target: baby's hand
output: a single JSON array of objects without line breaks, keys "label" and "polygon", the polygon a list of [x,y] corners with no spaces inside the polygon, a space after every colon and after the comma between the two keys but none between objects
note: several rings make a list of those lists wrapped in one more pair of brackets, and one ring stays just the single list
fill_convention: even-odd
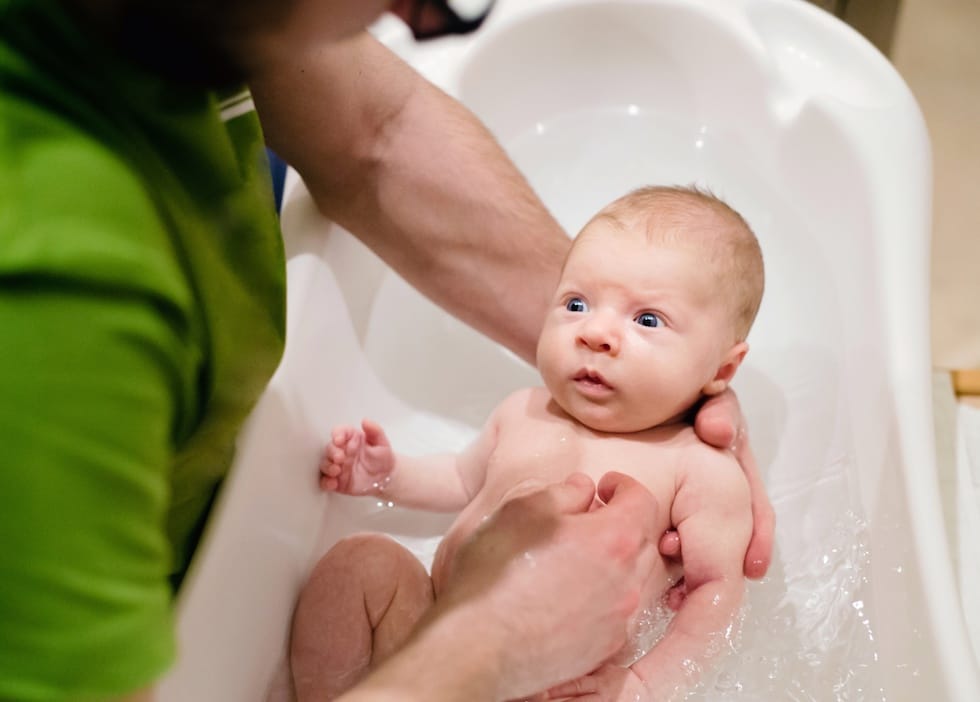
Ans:
[{"label": "baby's hand", "polygon": [[320,485],[322,489],[353,495],[378,494],[387,482],[394,466],[394,454],[387,438],[380,426],[370,420],[364,419],[361,428],[350,426],[337,426],[332,433],[331,441],[327,446],[320,464]]}]

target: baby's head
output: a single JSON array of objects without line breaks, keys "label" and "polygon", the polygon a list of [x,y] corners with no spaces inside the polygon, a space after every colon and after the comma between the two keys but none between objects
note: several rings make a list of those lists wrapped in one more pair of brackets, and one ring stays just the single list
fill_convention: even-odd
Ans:
[{"label": "baby's head", "polygon": [[632,432],[679,419],[702,397],[724,391],[748,350],[745,340],[760,305],[764,282],[762,255],[756,238],[741,216],[716,197],[700,189],[656,186],[636,190],[608,205],[587,223],[574,242],[565,263],[552,308],[547,317],[538,345],[538,367],[550,392],[563,410],[593,429],[610,432]]}]

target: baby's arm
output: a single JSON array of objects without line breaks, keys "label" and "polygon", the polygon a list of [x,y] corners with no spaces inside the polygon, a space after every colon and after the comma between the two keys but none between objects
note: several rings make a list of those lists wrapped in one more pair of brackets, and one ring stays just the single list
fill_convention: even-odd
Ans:
[{"label": "baby's arm", "polygon": [[687,689],[698,680],[700,669],[721,646],[725,635],[737,612],[744,594],[743,560],[752,531],[751,497],[747,481],[731,453],[699,445],[687,455],[671,510],[672,522],[676,525],[684,548],[683,557],[686,597],[663,638],[647,655],[631,666],[652,693],[652,699],[670,699],[675,690]]},{"label": "baby's arm", "polygon": [[468,503],[482,485],[487,461],[496,441],[497,417],[496,411],[475,441],[458,454],[449,453],[423,456],[408,456],[394,452],[382,428],[371,420],[364,419],[361,427],[341,426],[335,428],[320,464],[320,484],[323,489],[353,495],[375,495],[402,506],[433,511],[457,512]]}]

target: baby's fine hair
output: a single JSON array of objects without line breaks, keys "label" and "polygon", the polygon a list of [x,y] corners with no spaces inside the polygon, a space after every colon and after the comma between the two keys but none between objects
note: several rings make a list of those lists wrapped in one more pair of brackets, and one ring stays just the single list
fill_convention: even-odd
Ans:
[{"label": "baby's fine hair", "polygon": [[757,314],[764,290],[764,269],[762,253],[757,238],[741,214],[707,189],[699,186],[658,186],[639,188],[615,200],[600,211],[585,227],[600,219],[607,219],[623,228],[642,227],[651,243],[696,245],[704,255],[706,265],[718,266],[725,281],[726,293],[734,303],[734,328],[737,341],[745,340]]}]

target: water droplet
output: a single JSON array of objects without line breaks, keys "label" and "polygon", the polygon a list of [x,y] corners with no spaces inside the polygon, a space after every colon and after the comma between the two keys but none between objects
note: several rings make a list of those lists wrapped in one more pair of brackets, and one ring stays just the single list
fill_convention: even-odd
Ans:
[{"label": "water droplet", "polygon": [[727,672],[723,672],[718,677],[715,684],[716,689],[723,692],[740,690],[740,686],[734,674]]}]

